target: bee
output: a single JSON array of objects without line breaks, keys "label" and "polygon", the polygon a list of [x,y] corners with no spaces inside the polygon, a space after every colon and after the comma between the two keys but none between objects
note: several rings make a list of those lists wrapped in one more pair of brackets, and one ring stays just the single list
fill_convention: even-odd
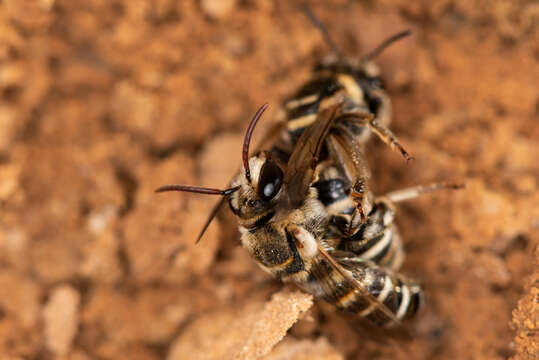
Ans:
[{"label": "bee", "polygon": [[404,256],[401,241],[396,230],[392,224],[394,207],[388,199],[376,198],[370,190],[368,184],[370,173],[365,163],[365,146],[373,133],[408,160],[413,159],[388,127],[391,121],[391,101],[384,88],[379,69],[372,60],[391,44],[411,34],[409,30],[403,31],[393,35],[360,59],[344,57],[325,27],[309,8],[305,7],[305,12],[311,21],[321,32],[328,45],[333,51],[333,55],[315,67],[311,80],[302,86],[290,100],[286,101],[280,115],[286,125],[281,137],[270,150],[282,163],[286,163],[303,131],[315,121],[322,103],[336,97],[343,98],[343,105],[326,141],[329,160],[319,173],[320,180],[313,185],[318,190],[319,198],[330,213],[330,225],[335,239],[344,239],[334,243],[344,250],[351,250],[357,255],[394,270],[400,269]]},{"label": "bee", "polygon": [[[181,191],[223,196],[220,205],[226,200],[238,221],[242,244],[262,268],[281,281],[294,283],[317,298],[333,305],[340,311],[369,320],[379,325],[397,324],[414,316],[421,304],[421,288],[418,283],[398,273],[404,255],[400,238],[393,223],[394,203],[416,197],[423,193],[454,186],[448,183],[405,189],[376,198],[368,186],[369,171],[365,163],[364,147],[372,132],[408,159],[412,158],[387,127],[391,117],[391,104],[371,60],[391,43],[410,34],[406,31],[391,37],[357,63],[344,59],[319,21],[308,11],[309,16],[338,55],[335,60],[325,62],[316,69],[313,79],[303,86],[284,106],[284,129],[279,140],[268,150],[248,156],[252,134],[267,105],[262,106],[253,117],[245,134],[242,152],[242,168],[226,190],[183,185],[166,185],[155,191]],[[198,240],[217,212],[219,205],[214,209]]]},{"label": "bee", "polygon": [[319,199],[318,191],[313,185],[323,164],[319,159],[326,138],[344,104],[340,100],[319,111],[316,121],[304,130],[291,154],[286,168],[282,168],[269,151],[263,151],[249,157],[249,147],[252,131],[267,105],[260,108],[252,119],[245,136],[242,154],[243,168],[232,182],[230,188],[224,190],[182,185],[166,185],[155,191],[183,191],[224,196],[238,221],[242,244],[262,268],[283,282],[292,282],[318,298],[327,301],[343,311],[361,315],[382,324],[394,320],[398,321],[411,311],[415,288],[404,279],[370,261],[363,260],[352,253],[336,249],[332,244],[333,239],[326,238],[330,219],[327,209]]}]

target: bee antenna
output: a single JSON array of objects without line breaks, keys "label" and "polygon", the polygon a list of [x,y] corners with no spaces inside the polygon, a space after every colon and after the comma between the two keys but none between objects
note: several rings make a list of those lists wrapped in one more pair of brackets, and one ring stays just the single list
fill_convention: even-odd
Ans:
[{"label": "bee antenna", "polygon": [[408,29],[400,32],[388,38],[384,41],[377,47],[362,58],[362,62],[366,62],[371,60],[378,56],[381,53],[390,45],[403,38],[411,35],[412,31]]},{"label": "bee antenna", "polygon": [[199,187],[195,186],[179,185],[173,184],[175,185],[166,185],[159,188],[155,190],[156,193],[172,191],[188,192],[204,194],[211,195],[220,195],[227,196],[233,193],[239,189],[239,186],[223,190],[211,188]]},{"label": "bee antenna", "polygon": [[[223,195],[223,197],[217,206],[215,206],[210,215],[206,221],[203,228],[200,233],[195,243],[198,244],[210,224],[217,214],[219,210],[224,202],[226,196],[230,195],[238,190],[240,186],[222,190],[218,189],[191,186],[183,185],[177,185],[166,185],[159,188],[155,190],[156,193],[172,191],[188,192],[204,194],[213,195]],[[175,257],[179,251],[177,248],[171,255],[171,260]]]},{"label": "bee antenna", "polygon": [[243,145],[242,156],[243,164],[245,171],[245,175],[248,181],[251,182],[251,179],[249,165],[249,148],[252,134],[257,123],[260,118],[266,109],[269,105],[266,103],[260,107],[255,114],[250,122],[246,132]]},{"label": "bee antenna", "polygon": [[314,13],[307,3],[303,3],[302,5],[304,13],[315,27],[319,30],[323,37],[325,42],[338,57],[341,57],[341,51],[337,45],[330,36],[329,32],[326,27],[321,21]]},{"label": "bee antenna", "polygon": [[211,223],[223,205],[225,201],[225,197],[222,197],[218,204],[214,206],[212,210],[198,236],[196,242],[195,240],[195,244],[198,244],[202,238]]},{"label": "bee antenna", "polygon": [[[223,197],[219,203],[212,211],[210,217],[206,221],[202,230],[198,236],[197,240],[194,244],[198,244],[198,243],[210,225],[213,219],[223,204],[225,199],[224,196],[227,196],[237,191],[241,187],[237,186],[232,188],[223,190],[217,189],[207,188],[198,186],[178,185],[166,185],[155,189],[155,192],[176,191],[190,192],[199,194],[214,195],[223,195]],[[171,258],[174,258],[179,250],[172,253]]]}]

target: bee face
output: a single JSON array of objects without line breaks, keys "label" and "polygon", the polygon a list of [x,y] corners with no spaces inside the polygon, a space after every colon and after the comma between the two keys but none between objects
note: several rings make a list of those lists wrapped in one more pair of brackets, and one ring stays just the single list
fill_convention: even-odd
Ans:
[{"label": "bee face", "polygon": [[264,153],[249,158],[250,182],[245,173],[244,168],[232,182],[232,187],[239,187],[238,191],[232,194],[229,200],[229,205],[235,215],[237,215],[245,227],[250,228],[254,226],[262,218],[274,214],[275,210],[280,198],[283,179],[283,172],[279,166],[270,158]]}]

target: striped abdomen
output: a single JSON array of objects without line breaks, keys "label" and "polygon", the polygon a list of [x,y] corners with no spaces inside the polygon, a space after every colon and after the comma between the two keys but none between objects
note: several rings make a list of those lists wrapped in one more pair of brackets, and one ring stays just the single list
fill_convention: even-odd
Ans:
[{"label": "striped abdomen", "polygon": [[297,284],[318,298],[332,304],[339,310],[346,313],[350,313],[369,320],[379,325],[389,325],[393,322],[381,309],[380,305],[371,301],[368,296],[362,295],[362,290],[358,289],[358,284],[389,311],[399,320],[405,320],[414,316],[421,305],[421,290],[419,285],[404,278],[371,262],[356,258],[345,258],[337,259],[339,264],[358,282],[353,282],[346,278],[323,259],[321,258],[312,264],[309,278],[304,284]]},{"label": "striped abdomen", "polygon": [[367,217],[365,223],[361,224],[353,234],[345,236],[349,226],[355,206],[349,195],[349,188],[344,180],[338,177],[339,173],[330,167],[323,171],[322,178],[313,185],[318,191],[318,197],[325,207],[330,217],[330,229],[328,233],[329,243],[334,249],[349,252],[364,260],[368,260],[395,271],[399,269],[402,264],[404,257],[401,239],[396,228],[393,223],[394,215],[394,209],[389,203],[382,199],[375,200],[374,204]]},{"label": "striped abdomen", "polygon": [[[286,163],[300,136],[305,129],[314,122],[318,114],[320,103],[339,92],[339,96],[344,96],[344,106],[340,114],[345,117],[346,113],[360,109],[364,112],[371,112],[379,123],[386,126],[390,123],[391,111],[390,100],[383,89],[380,80],[376,77],[370,77],[355,67],[333,64],[319,68],[312,80],[308,82],[289,100],[284,103],[284,119],[286,126],[279,141],[271,150],[274,156]],[[371,133],[365,127],[346,120],[345,126],[349,128],[359,142],[366,142]]]}]

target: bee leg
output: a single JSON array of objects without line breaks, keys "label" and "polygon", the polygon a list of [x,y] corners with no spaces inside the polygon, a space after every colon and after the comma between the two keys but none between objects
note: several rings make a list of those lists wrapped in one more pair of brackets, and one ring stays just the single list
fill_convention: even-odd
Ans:
[{"label": "bee leg", "polygon": [[[357,230],[361,224],[365,222],[366,216],[364,209],[365,204],[366,200],[366,192],[368,191],[366,181],[367,180],[363,178],[359,178],[355,183],[350,190],[350,197],[354,203],[355,207],[354,211],[351,216],[347,231],[346,232],[346,236],[352,236]],[[359,214],[360,220],[358,223],[356,219]]]},{"label": "bee leg", "polygon": [[394,203],[416,198],[423,194],[430,193],[441,190],[449,189],[454,190],[462,189],[466,186],[463,184],[450,183],[444,182],[434,183],[428,185],[424,185],[416,186],[395,191],[389,193],[384,196]]},{"label": "bee leg", "polygon": [[365,222],[366,218],[372,207],[373,195],[368,186],[367,181],[370,175],[369,169],[366,165],[362,154],[361,143],[358,143],[352,134],[344,126],[337,126],[333,129],[333,133],[328,137],[327,144],[332,157],[343,170],[352,184],[349,196],[355,206],[347,227],[343,232],[345,236],[350,236],[354,234],[361,224]]},{"label": "bee leg", "polygon": [[395,135],[386,127],[380,123],[378,121],[375,117],[368,122],[369,127],[382,141],[390,146],[392,150],[400,152],[404,158],[408,161],[413,159],[406,150]]},{"label": "bee leg", "polygon": [[389,121],[387,112],[381,112],[375,116],[358,108],[350,111],[356,117],[356,121],[365,126],[366,126],[374,133],[385,143],[390,146],[392,150],[400,152],[406,160],[412,160],[412,158],[397,138],[386,125]]},{"label": "bee leg", "polygon": [[301,226],[295,225],[291,225],[285,230],[292,235],[295,242],[296,247],[301,256],[305,258],[309,258],[313,257],[317,254],[318,250],[318,244],[314,236],[304,228]]}]

